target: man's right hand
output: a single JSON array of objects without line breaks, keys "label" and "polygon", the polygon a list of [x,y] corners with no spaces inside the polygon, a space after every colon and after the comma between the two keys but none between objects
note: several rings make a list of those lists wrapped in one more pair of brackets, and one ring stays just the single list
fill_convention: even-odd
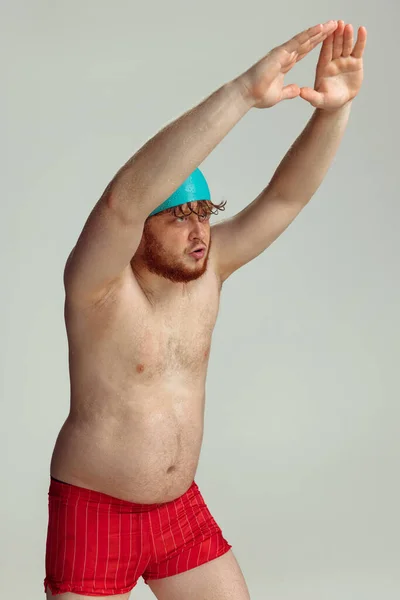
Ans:
[{"label": "man's right hand", "polygon": [[285,43],[272,50],[237,79],[241,83],[253,106],[257,108],[270,108],[282,100],[296,98],[300,93],[300,87],[296,84],[284,85],[284,77],[292,68],[298,62],[335,31],[338,25],[337,21],[330,21],[324,24],[316,25],[300,33]]}]

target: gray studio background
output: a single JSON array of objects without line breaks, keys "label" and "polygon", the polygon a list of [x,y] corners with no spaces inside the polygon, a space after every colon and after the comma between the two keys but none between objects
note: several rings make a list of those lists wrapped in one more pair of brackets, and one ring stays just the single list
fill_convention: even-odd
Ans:
[{"label": "gray studio background", "polygon": [[[261,256],[234,274],[225,284],[209,367],[204,443],[196,479],[208,505],[232,545],[248,583],[252,600],[394,600],[400,597],[399,379],[399,158],[398,4],[388,0],[378,2],[357,0],[285,2],[215,0],[154,2],[81,0],[1,3],[2,97],[1,299],[1,463],[0,598],[44,599],[43,587],[49,465],[55,439],[68,413],[69,397],[67,341],[63,318],[64,291],[62,277],[65,261],[97,199],[120,166],[157,131],[296,33],[316,23],[337,18],[368,28],[364,86],[353,107],[349,126],[334,163],[316,196],[284,234]],[[285,152],[306,124],[314,109],[299,98],[267,110],[253,110],[238,124],[201,166],[216,201],[229,200],[224,218],[238,212],[265,187]],[[292,70],[286,81],[312,86],[319,48]],[[141,579],[131,598],[146,599],[154,596]]]}]

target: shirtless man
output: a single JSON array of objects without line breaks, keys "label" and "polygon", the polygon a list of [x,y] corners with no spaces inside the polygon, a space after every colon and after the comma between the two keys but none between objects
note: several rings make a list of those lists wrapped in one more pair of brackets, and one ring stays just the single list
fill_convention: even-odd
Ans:
[{"label": "shirtless man", "polygon": [[[148,141],[117,173],[92,211],[65,266],[65,317],[68,336],[71,385],[71,410],[57,438],[51,462],[45,584],[46,596],[69,600],[88,597],[127,599],[141,575],[159,600],[246,600],[250,596],[239,565],[207,507],[194,480],[202,442],[206,374],[212,333],[217,317],[221,287],[229,275],[265,250],[285,230],[318,189],[339,146],[348,121],[352,101],[360,89],[363,76],[362,58],[366,40],[366,29],[360,27],[355,45],[352,26],[334,21],[308,29],[272,51],[238,77],[230,81]],[[298,95],[317,109],[262,193],[238,215],[210,227],[209,215],[223,208],[212,203],[207,183],[197,167],[251,108],[267,108]],[[314,89],[283,84],[284,75],[318,44],[322,43]]]}]

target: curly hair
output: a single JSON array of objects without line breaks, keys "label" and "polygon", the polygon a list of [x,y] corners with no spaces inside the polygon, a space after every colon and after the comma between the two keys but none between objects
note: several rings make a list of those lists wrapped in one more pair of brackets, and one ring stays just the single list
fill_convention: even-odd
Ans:
[{"label": "curly hair", "polygon": [[[157,214],[159,215],[165,213],[173,214],[177,217],[188,216],[193,213],[200,217],[204,217],[211,214],[217,215],[219,211],[225,211],[226,200],[218,204],[215,204],[208,200],[201,200],[194,203],[193,202],[189,202],[185,204],[166,209]],[[197,204],[196,208],[193,204]]]}]

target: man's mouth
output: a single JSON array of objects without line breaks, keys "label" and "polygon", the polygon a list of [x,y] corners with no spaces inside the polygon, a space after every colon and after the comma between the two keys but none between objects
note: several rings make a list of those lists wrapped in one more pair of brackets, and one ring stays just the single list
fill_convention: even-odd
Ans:
[{"label": "man's mouth", "polygon": [[206,248],[204,246],[200,246],[189,254],[198,260],[199,260],[204,257],[206,252]]}]

